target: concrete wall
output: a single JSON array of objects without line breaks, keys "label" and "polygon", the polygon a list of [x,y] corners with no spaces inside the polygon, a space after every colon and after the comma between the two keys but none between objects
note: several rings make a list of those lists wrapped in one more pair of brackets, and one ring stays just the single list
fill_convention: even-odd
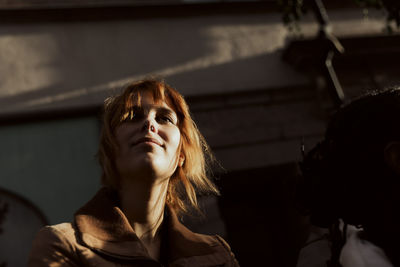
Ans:
[{"label": "concrete wall", "polygon": [[[0,26],[0,114],[16,111],[75,107],[101,103],[105,96],[114,88],[123,84],[127,81],[138,79],[150,74],[160,75],[165,78],[187,96],[240,91],[252,89],[276,88],[308,83],[306,78],[281,61],[281,53],[290,38],[278,14],[222,15],[113,21],[71,22],[4,24]],[[383,21],[372,17],[363,21],[361,11],[343,11],[330,13],[333,21],[333,30],[338,36],[380,33],[383,27]],[[302,34],[307,37],[315,34],[317,27],[311,18],[305,18],[302,28]]]}]

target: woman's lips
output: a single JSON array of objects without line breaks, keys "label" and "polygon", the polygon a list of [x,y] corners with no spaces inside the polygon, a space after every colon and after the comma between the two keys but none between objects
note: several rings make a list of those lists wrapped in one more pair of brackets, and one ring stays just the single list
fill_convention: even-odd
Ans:
[{"label": "woman's lips", "polygon": [[133,143],[133,147],[134,146],[141,143],[153,143],[159,146],[163,146],[162,145],[158,140],[154,138],[144,137],[145,138],[141,138],[137,140],[137,141]]}]

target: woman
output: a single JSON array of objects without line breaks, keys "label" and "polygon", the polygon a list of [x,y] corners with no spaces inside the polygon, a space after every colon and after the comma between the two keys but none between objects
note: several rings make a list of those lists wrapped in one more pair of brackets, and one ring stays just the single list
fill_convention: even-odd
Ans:
[{"label": "woman", "polygon": [[372,92],[344,106],[334,115],[329,124],[324,139],[306,155],[301,164],[301,168],[304,180],[299,191],[300,198],[305,207],[309,210],[312,223],[317,226],[329,228],[332,245],[332,256],[328,266],[358,267],[375,266],[383,267],[390,266],[400,266],[400,228],[400,216],[398,211],[400,200],[400,125],[399,121],[400,111],[400,89],[391,89],[380,92]]},{"label": "woman", "polygon": [[99,160],[103,171],[102,182],[104,186],[86,205],[76,212],[73,223],[66,223],[46,227],[40,231],[34,242],[28,266],[239,266],[226,242],[220,236],[210,236],[193,233],[180,223],[177,216],[187,212],[191,208],[198,209],[196,191],[218,193],[216,186],[206,177],[207,157],[211,157],[208,147],[190,116],[188,107],[182,96],[175,90],[163,82],[152,80],[146,80],[129,84],[122,93],[105,101],[103,123],[100,141]]}]

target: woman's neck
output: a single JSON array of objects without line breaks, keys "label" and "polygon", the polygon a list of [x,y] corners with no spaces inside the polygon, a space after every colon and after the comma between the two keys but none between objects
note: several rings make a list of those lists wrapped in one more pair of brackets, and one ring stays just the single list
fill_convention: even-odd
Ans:
[{"label": "woman's neck", "polygon": [[161,242],[161,238],[159,234],[164,215],[165,200],[167,192],[169,179],[165,179],[162,181],[149,182],[145,179],[123,179],[121,183],[121,188],[119,192],[121,208],[133,229],[138,237],[146,247],[151,255],[157,257],[153,253],[157,254]]}]

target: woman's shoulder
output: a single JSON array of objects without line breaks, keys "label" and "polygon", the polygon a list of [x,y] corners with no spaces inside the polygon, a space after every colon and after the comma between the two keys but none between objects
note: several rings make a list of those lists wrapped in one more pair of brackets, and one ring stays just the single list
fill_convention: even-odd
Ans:
[{"label": "woman's shoulder", "polygon": [[231,248],[227,241],[222,237],[221,236],[216,234],[214,235],[210,235],[195,233],[195,234],[198,238],[198,239],[207,244],[210,246],[219,246],[223,247],[226,251],[230,252],[231,250]]},{"label": "woman's shoulder", "polygon": [[225,259],[220,262],[225,262],[226,266],[239,267],[239,264],[234,254],[231,249],[230,245],[228,243],[224,238],[219,235],[208,235],[195,233],[196,236],[204,243],[213,248],[215,252],[214,252],[217,257],[218,258],[223,259]]},{"label": "woman's shoulder", "polygon": [[62,233],[66,233],[75,231],[73,224],[69,222],[64,222],[57,224],[44,226],[39,232],[45,232]]},{"label": "woman's shoulder", "polygon": [[[38,232],[33,242],[33,243],[29,258],[28,266],[43,266],[44,263],[49,263],[51,262],[68,264],[68,266],[75,266],[74,257],[76,253],[76,244],[75,229],[71,223],[61,223],[61,224],[45,226]],[[61,265],[55,265],[58,266],[63,266]]]},{"label": "woman's shoulder", "polygon": [[66,223],[62,223],[54,225],[47,225],[40,229],[36,236],[35,241],[36,242],[46,243],[49,242],[54,242],[58,241],[59,242],[68,243],[74,240],[75,240],[75,233],[76,231],[72,223],[70,223],[64,222]]},{"label": "woman's shoulder", "polygon": [[231,248],[227,241],[225,241],[225,239],[218,235],[217,235],[212,236],[216,239],[225,250],[228,255],[229,255],[230,261],[232,266],[239,266],[238,261],[237,261],[235,256],[231,249]]}]

